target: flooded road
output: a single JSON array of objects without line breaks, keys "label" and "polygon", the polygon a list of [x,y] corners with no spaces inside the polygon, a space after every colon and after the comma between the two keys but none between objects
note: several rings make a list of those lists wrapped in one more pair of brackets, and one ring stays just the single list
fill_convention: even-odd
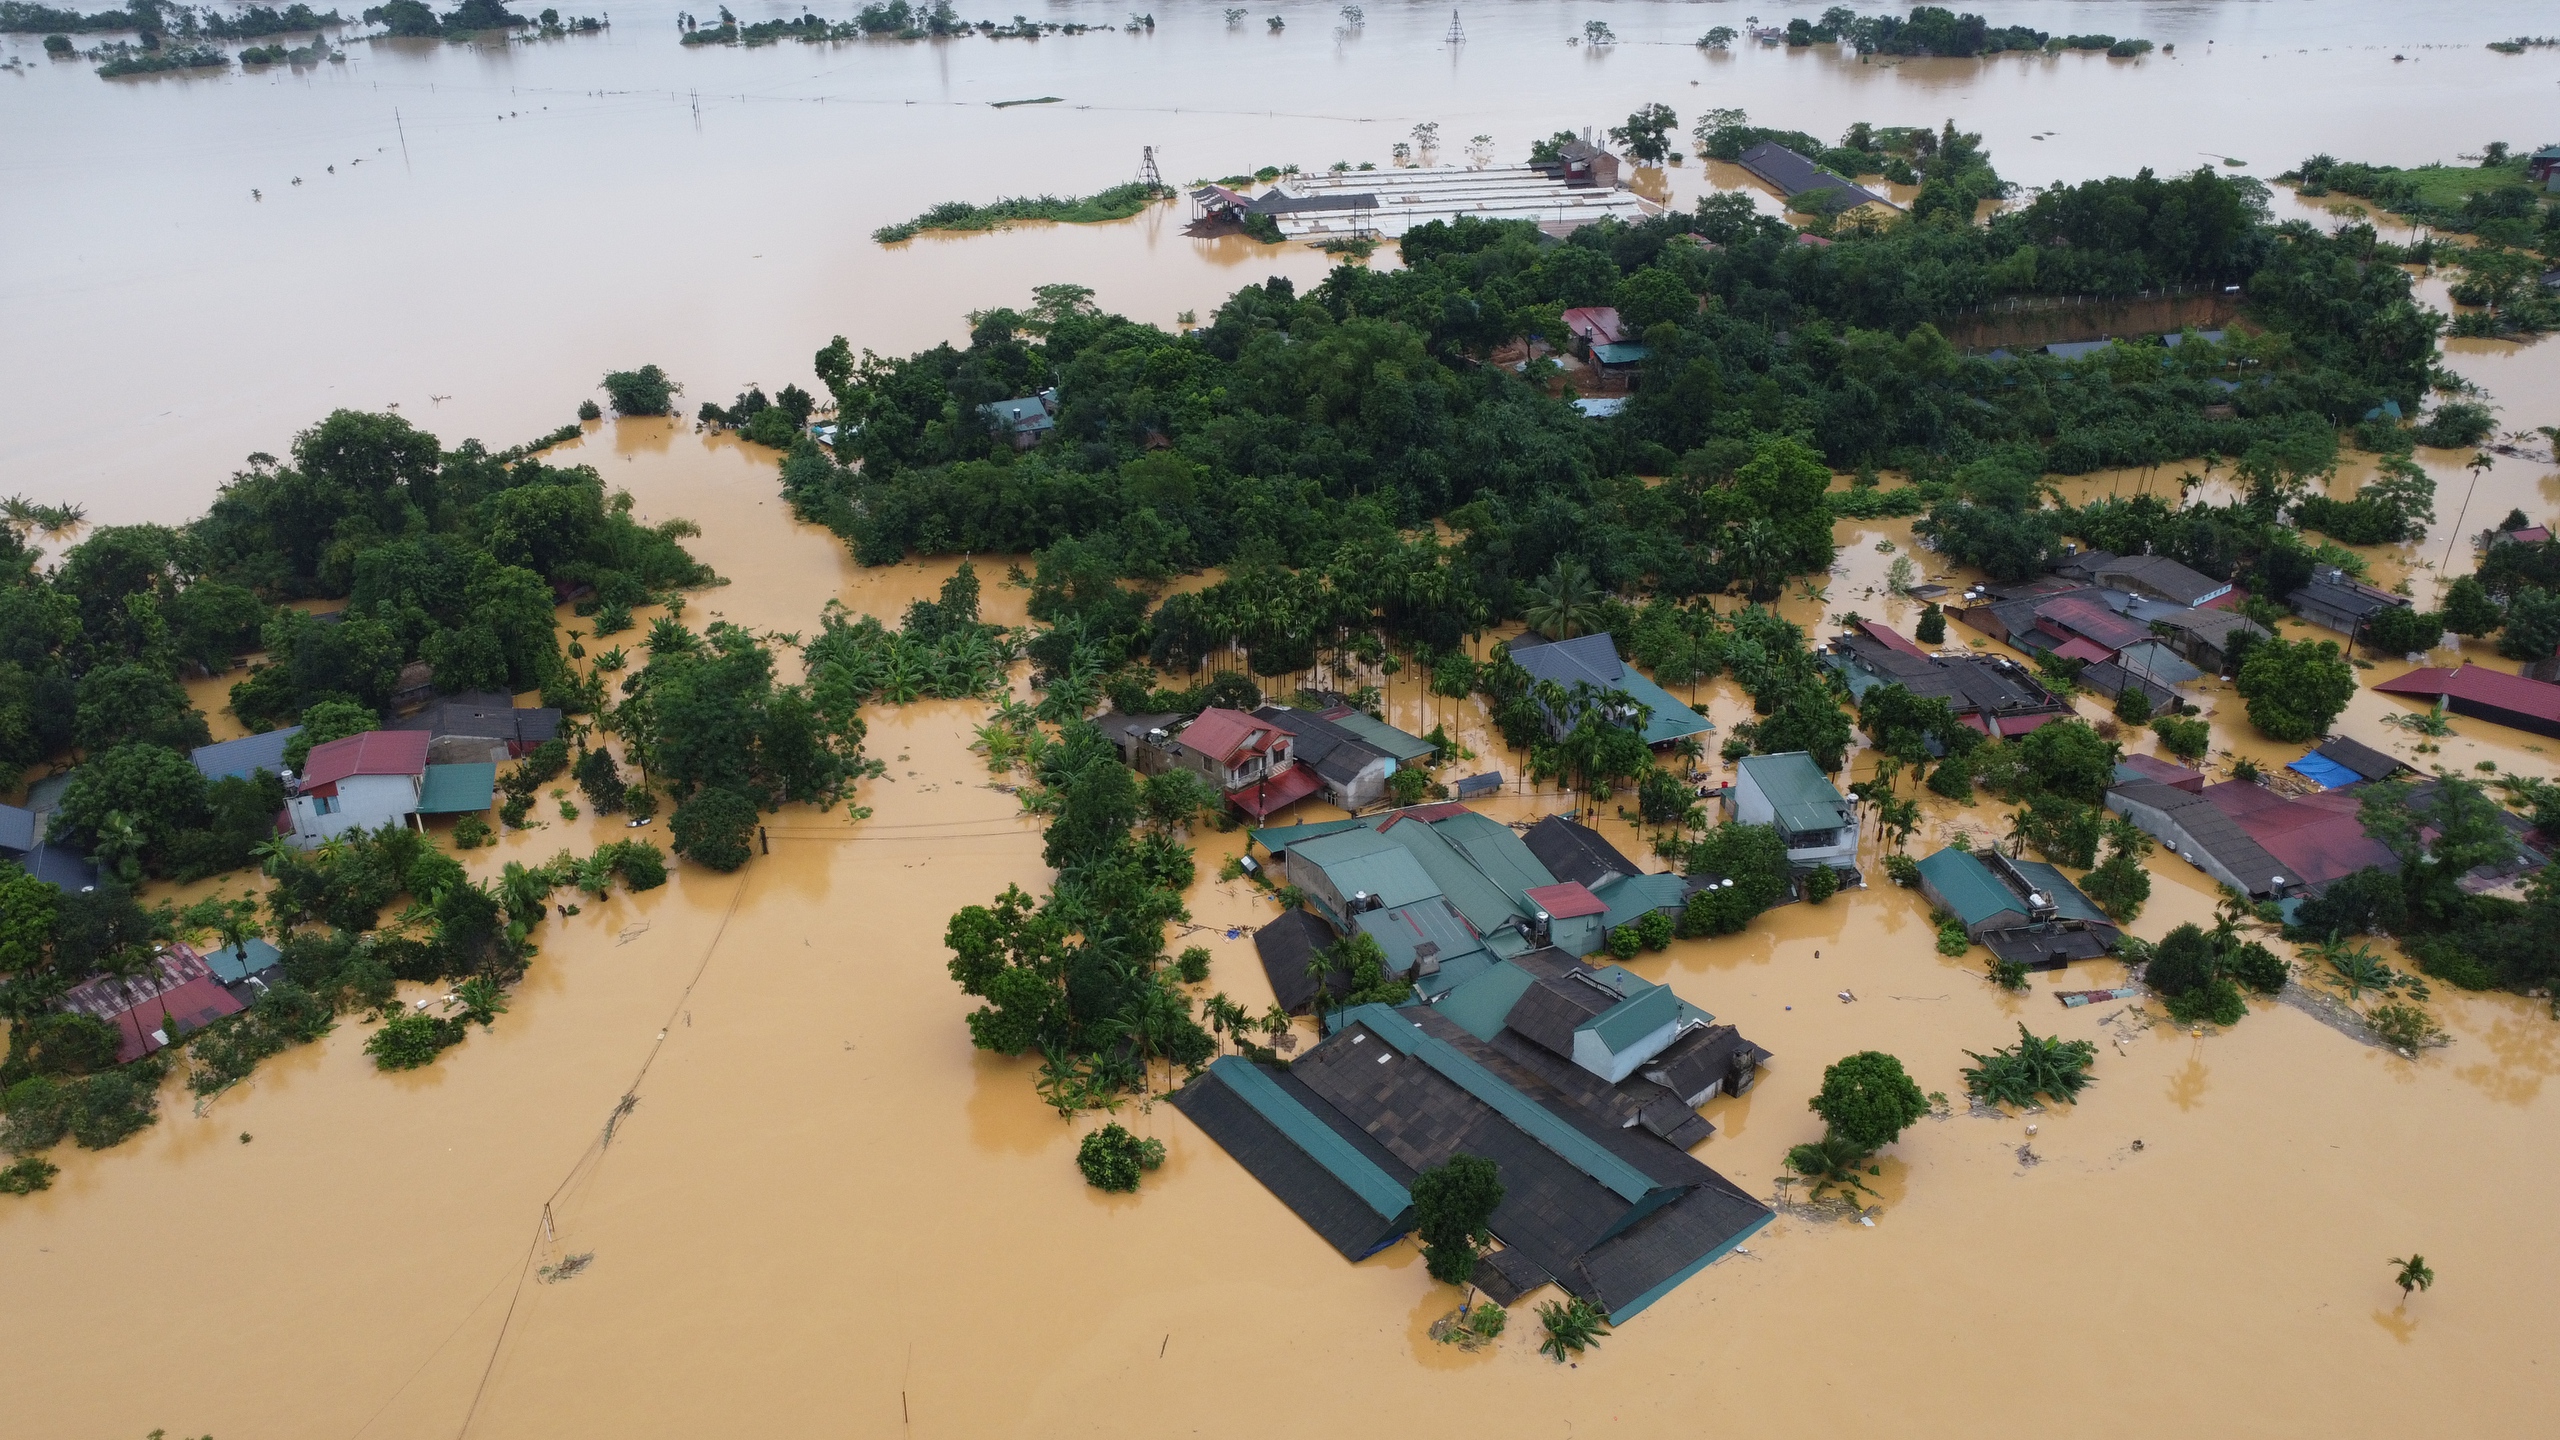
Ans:
[{"label": "flooded road", "polygon": [[[2403,1060],[2277,1004],[2201,1037],[2046,993],[2115,982],[2113,963],[2073,966],[2012,997],[1937,953],[1918,897],[1883,885],[1634,962],[1777,1054],[1750,1096],[1713,1102],[1701,1160],[1769,1196],[1826,1062],[1862,1047],[1897,1052],[1931,1091],[2020,1023],[2101,1047],[2084,1103],[2030,1118],[1922,1120],[1886,1158],[1874,1228],[1787,1216],[1566,1370],[1539,1358],[1528,1313],[1490,1354],[1459,1355],[1424,1334],[1452,1302],[1408,1245],[1350,1266],[1167,1105],[1120,1111],[1170,1155],[1133,1198],[1086,1187],[1071,1158],[1093,1115],[1063,1122],[1033,1094],[1030,1065],[970,1050],[940,936],[955,907],[1046,881],[1037,829],[967,747],[982,704],[870,709],[868,820],[795,809],[770,821],[772,851],[732,877],[677,866],[667,887],[547,921],[510,1013],[423,1072],[376,1074],[353,1019],[194,1112],[173,1086],[160,1124],[113,1152],[60,1151],[54,1190],[0,1203],[0,1289],[23,1322],[0,1355],[10,1435],[272,1437],[1299,1434],[1347,1403],[1370,1425],[1431,1434],[1682,1434],[1848,1420],[1911,1436],[2406,1433],[2529,1433],[2560,1399],[2551,1325],[2560,1264],[2547,1209],[2560,1030],[2541,1001],[2437,991],[2452,1047]],[[4,488],[85,501],[94,518],[176,520],[199,509],[240,452],[275,449],[330,406],[391,401],[445,437],[507,441],[557,424],[601,368],[657,359],[705,398],[797,378],[828,333],[899,351],[959,333],[961,312],[1073,278],[1111,307],[1163,323],[1267,272],[1319,277],[1323,256],[1182,240],[1177,215],[877,248],[867,230],[945,198],[1114,184],[1157,142],[1173,175],[1375,156],[1418,117],[1515,141],[1616,116],[1689,80],[1775,124],[1962,117],[2022,181],[2104,174],[2225,144],[2267,175],[2311,150],[2411,162],[2477,146],[2483,116],[2548,114],[2546,51],[2511,61],[2476,41],[2533,28],[2527,8],[2036,6],[2034,24],[2174,39],[2178,60],[1865,67],[1759,49],[1715,59],[1675,42],[1736,17],[1731,4],[1600,8],[1625,42],[1604,56],[1562,46],[1585,7],[1488,8],[1456,58],[1435,48],[1442,6],[1374,7],[1362,36],[1328,38],[1331,7],[1291,8],[1283,40],[1170,13],[1155,35],[684,54],[658,11],[624,15],[610,37],[497,52],[355,46],[343,71],[108,86],[68,67],[0,80],[0,166]],[[687,615],[807,634],[827,598],[890,618],[941,583],[949,560],[858,571],[833,536],[790,520],[766,452],[664,422],[602,423],[554,458],[595,464],[651,518],[700,521],[693,550],[731,583],[692,596]],[[1243,837],[1208,834],[1189,905],[1219,990],[1257,1010],[1271,999],[1245,929],[1277,913],[1259,891],[1210,878]],[[1917,607],[1880,593],[1909,522],[1844,522],[1828,593],[1782,606],[1808,628],[1853,608],[1907,630]],[[2560,350],[2456,341],[2446,364],[2491,390],[2509,427],[2560,415]],[[2441,488],[2430,540],[2366,551],[2385,582],[2441,561],[2469,475],[2456,453],[2419,453]],[[2482,478],[2462,529],[2560,503],[2556,467],[2505,458]],[[1475,705],[1420,696],[1409,674],[1388,688],[1391,721],[1449,724],[1485,767],[1519,772]],[[2432,763],[2560,774],[2532,736],[2461,720]],[[633,832],[558,819],[466,857],[475,875]],[[2192,868],[2160,856],[2140,935],[2211,917],[2213,893]],[[2006,830],[1997,807],[1929,800],[1912,852]],[[2365,688],[2340,728],[2408,757],[2398,701]],[[2289,760],[2213,693],[2216,759]],[[2383,1260],[2416,1249],[2443,1281],[2403,1306]],[[1022,622],[1002,557],[978,558],[989,619]],[[1696,695],[1721,730],[1749,717],[1748,700],[1722,681]],[[406,133],[412,164],[316,169]],[[1571,802],[1516,787],[1484,808],[1523,819]],[[978,99],[1049,92],[1094,107],[989,110]],[[644,82],[748,97],[690,104],[626,91]],[[2177,465],[2075,487],[2173,483]]]},{"label": "flooded road", "polygon": [[[1086,283],[1105,307],[1166,326],[1271,273],[1313,282],[1330,262],[1311,249],[1183,239],[1179,201],[1127,222],[875,245],[869,232],[946,200],[1092,192],[1134,178],[1148,144],[1172,184],[1272,165],[1379,162],[1422,121],[1440,124],[1448,162],[1479,133],[1508,161],[1554,130],[1611,125],[1650,101],[1671,104],[1686,126],[1716,105],[1829,137],[1856,121],[1934,125],[1951,116],[1982,135],[2005,176],[2029,185],[2238,159],[2266,178],[2317,152],[2399,164],[2451,158],[2551,110],[2553,52],[2498,56],[2483,41],[2551,29],[2535,4],[2506,0],[2464,6],[2045,3],[1987,7],[1995,22],[2147,36],[2177,53],[1860,64],[1826,48],[1699,51],[1699,33],[1744,20],[1737,3],[1461,6],[1465,43],[1446,46],[1447,4],[1374,3],[1354,30],[1328,4],[1286,0],[1228,27],[1213,6],[1167,11],[1151,33],[727,48],[678,46],[671,4],[617,9],[605,34],[498,47],[354,40],[343,64],[101,82],[85,63],[47,61],[34,35],[0,38],[29,68],[0,75],[0,315],[0,477],[39,500],[78,500],[103,521],[196,514],[248,452],[275,452],[331,407],[391,405],[445,437],[509,445],[563,423],[605,370],[658,362],[687,385],[687,408],[759,384],[812,383],[808,358],[834,334],[888,354],[963,336],[966,311],[1019,302],[1040,282]],[[1033,18],[1121,25],[1126,6],[1057,0]],[[1710,182],[1694,160],[1658,178],[1678,205]],[[1615,46],[1567,45],[1594,18],[1614,28]],[[1820,7],[1771,1],[1750,11],[1775,24]],[[767,0],[741,6],[746,20],[799,12]]]}]

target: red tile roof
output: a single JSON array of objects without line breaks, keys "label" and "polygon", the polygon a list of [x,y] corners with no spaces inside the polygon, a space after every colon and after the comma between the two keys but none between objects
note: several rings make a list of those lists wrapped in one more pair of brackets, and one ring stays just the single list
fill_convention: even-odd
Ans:
[{"label": "red tile roof", "polygon": [[424,731],[383,731],[377,730],[314,746],[306,759],[302,781],[305,788],[333,784],[348,777],[362,775],[423,775],[431,735]]},{"label": "red tile roof", "polygon": [[2064,628],[2112,651],[2151,637],[2148,627],[2118,614],[2097,602],[2071,597],[2062,597],[2037,605],[2035,612],[2040,620],[2055,628]]},{"label": "red tile roof", "polygon": [[2380,692],[2428,697],[2447,696],[2547,720],[2560,721],[2560,686],[2528,679],[2521,676],[2467,663],[2451,670],[2421,669],[2371,687]]},{"label": "red tile roof", "polygon": [[1289,737],[1292,733],[1274,723],[1238,710],[1212,707],[1205,710],[1177,736],[1182,745],[1225,764],[1231,764],[1241,756],[1262,753],[1270,748],[1275,737]]},{"label": "red tile roof", "polygon": [[1569,332],[1592,343],[1622,343],[1626,338],[1618,311],[1612,306],[1570,308],[1562,312],[1562,322]]},{"label": "red tile roof", "polygon": [[1608,907],[1581,883],[1568,881],[1553,885],[1527,888],[1524,893],[1528,900],[1553,918],[1569,918],[1606,913]]},{"label": "red tile roof", "polygon": [[1228,793],[1227,799],[1258,821],[1316,792],[1321,786],[1321,779],[1310,766],[1294,764],[1266,780],[1242,786]]},{"label": "red tile roof", "polygon": [[2110,658],[2114,652],[2107,647],[2089,639],[2075,634],[2053,649],[2056,655],[2089,663],[2101,662]]}]

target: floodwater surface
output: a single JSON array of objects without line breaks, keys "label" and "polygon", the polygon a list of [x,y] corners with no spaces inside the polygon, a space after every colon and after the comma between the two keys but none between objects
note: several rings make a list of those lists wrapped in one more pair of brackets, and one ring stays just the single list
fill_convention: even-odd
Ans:
[{"label": "floodwater surface", "polygon": [[[1138,1196],[1103,1196],[1071,1164],[1094,1114],[1063,1121],[1033,1094],[1031,1064],[972,1051],[940,938],[950,912],[1013,885],[1045,887],[1037,827],[969,746],[983,703],[871,709],[866,818],[795,808],[769,820],[769,851],[730,877],[678,865],[667,887],[549,920],[510,1012],[420,1073],[376,1074],[353,1019],[201,1108],[171,1087],[160,1124],[113,1152],[62,1150],[52,1191],[0,1202],[0,1287],[19,1322],[0,1358],[11,1436],[334,1436],[1286,1434],[1349,1412],[1365,1427],[1425,1434],[1770,1432],[1846,1422],[1904,1436],[2531,1433],[2555,1404],[2552,1096],[2560,1033],[2544,1001],[2438,991],[2452,1046],[2404,1059],[2272,1002],[2226,1032],[2178,1030],[2127,1004],[2064,1010],[2049,993],[2121,979],[2112,961],[2071,967],[2010,996],[1936,949],[1920,899],[1883,884],[1633,962],[1776,1053],[1751,1095],[1714,1101],[1700,1159],[1771,1198],[1825,1063],[1865,1047],[1900,1054],[1925,1089],[1961,1094],[1963,1055],[2035,1031],[2098,1041],[2097,1082],[2075,1108],[1924,1120],[1884,1157],[1872,1227],[1789,1213],[1568,1369],[1540,1358],[1526,1309],[1491,1354],[1460,1355],[1425,1334],[1455,1303],[1409,1245],[1348,1265],[1168,1105],[1131,1102],[1115,1117],[1169,1147]],[[111,87],[65,68],[0,81],[11,146],[0,286],[0,464],[13,488],[85,500],[95,518],[177,520],[201,507],[237,452],[273,450],[328,406],[391,401],[441,434],[506,441],[549,428],[604,367],[660,359],[703,394],[797,378],[828,333],[896,351],[957,334],[962,313],[1064,278],[1162,323],[1264,273],[1322,274],[1313,252],[1203,250],[1169,216],[877,248],[866,231],[944,198],[1114,183],[1155,138],[1177,180],[1283,159],[1378,158],[1415,118],[1520,142],[1687,88],[1806,129],[1960,114],[2022,180],[2184,166],[2207,143],[2270,173],[2311,150],[2415,162],[2479,143],[2482,116],[2534,114],[2549,52],[2499,58],[2476,42],[2534,27],[2518,8],[2038,5],[2034,24],[2174,39],[2176,59],[1855,67],[1816,53],[1703,56],[1682,44],[1729,5],[1488,8],[1456,57],[1435,48],[1442,6],[1374,7],[1364,35],[1329,37],[1330,7],[1294,8],[1282,39],[1169,12],[1155,35],[678,54],[661,13],[588,40],[494,52],[355,46],[344,70]],[[690,596],[687,615],[806,635],[828,598],[892,619],[957,562],[857,569],[833,536],[791,520],[766,451],[648,420],[596,424],[555,458],[594,464],[652,520],[688,515],[723,586]],[[2461,530],[2560,499],[2553,465],[2503,457],[2457,524],[2466,455],[2420,453],[2441,487],[2430,539],[2364,553],[2421,594]],[[1257,1010],[1271,999],[1246,932],[1277,914],[1262,892],[1213,878],[1244,837],[1203,833],[1190,909],[1219,990]],[[1808,628],[1853,609],[1908,629],[1917,607],[1885,592],[1891,559],[1915,552],[1908,521],[1844,522],[1828,588],[1782,603]],[[2532,736],[2462,719],[2436,755],[2380,721],[2414,707],[2362,689],[2340,728],[2424,764],[2556,773]],[[2449,360],[2525,426],[2560,413],[2551,348],[2455,345]],[[1390,720],[1448,725],[1484,767],[1519,772],[1475,704],[1426,697],[1408,672],[1386,686]],[[476,875],[633,832],[558,818],[465,858]],[[2138,934],[2212,917],[2212,887],[2164,856]],[[2007,832],[2001,811],[1929,798],[1912,853]],[[2291,760],[2210,689],[2216,764]],[[395,96],[412,156],[313,175],[327,157],[382,142]],[[990,619],[1024,620],[1005,557],[977,557]],[[2384,1261],[2416,1249],[2442,1278],[2403,1304]],[[1515,785],[1484,808],[1523,820],[1576,802]],[[1627,43],[1596,56],[1561,37],[1602,13]],[[1750,711],[1722,681],[1695,697],[1723,731]],[[2072,481],[2079,490],[2175,484],[2175,467]],[[1050,93],[1093,107],[990,110],[976,100]],[[1634,856],[1646,838],[1606,815],[1596,822]]]}]

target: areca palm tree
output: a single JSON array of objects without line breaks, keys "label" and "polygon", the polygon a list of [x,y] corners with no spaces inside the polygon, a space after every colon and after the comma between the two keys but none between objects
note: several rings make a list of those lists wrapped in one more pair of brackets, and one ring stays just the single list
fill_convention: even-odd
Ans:
[{"label": "areca palm tree", "polygon": [[2407,1258],[2394,1257],[2385,1262],[2398,1268],[2394,1278],[2405,1298],[2413,1291],[2423,1291],[2431,1289],[2434,1273],[2420,1254],[2414,1252]]},{"label": "areca palm tree", "polygon": [[1552,640],[1566,640],[1589,632],[1596,618],[1602,593],[1593,580],[1587,565],[1578,558],[1559,557],[1547,575],[1527,587],[1523,615],[1528,624]]}]

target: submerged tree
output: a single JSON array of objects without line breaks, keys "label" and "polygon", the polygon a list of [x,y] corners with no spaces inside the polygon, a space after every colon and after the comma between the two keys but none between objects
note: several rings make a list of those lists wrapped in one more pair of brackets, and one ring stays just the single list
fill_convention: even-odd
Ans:
[{"label": "submerged tree", "polygon": [[1483,1246],[1491,1239],[1487,1224],[1505,1193],[1494,1161],[1460,1152],[1442,1164],[1420,1173],[1412,1187],[1417,1229],[1423,1241],[1427,1268],[1435,1280],[1454,1285],[1467,1283]]}]

